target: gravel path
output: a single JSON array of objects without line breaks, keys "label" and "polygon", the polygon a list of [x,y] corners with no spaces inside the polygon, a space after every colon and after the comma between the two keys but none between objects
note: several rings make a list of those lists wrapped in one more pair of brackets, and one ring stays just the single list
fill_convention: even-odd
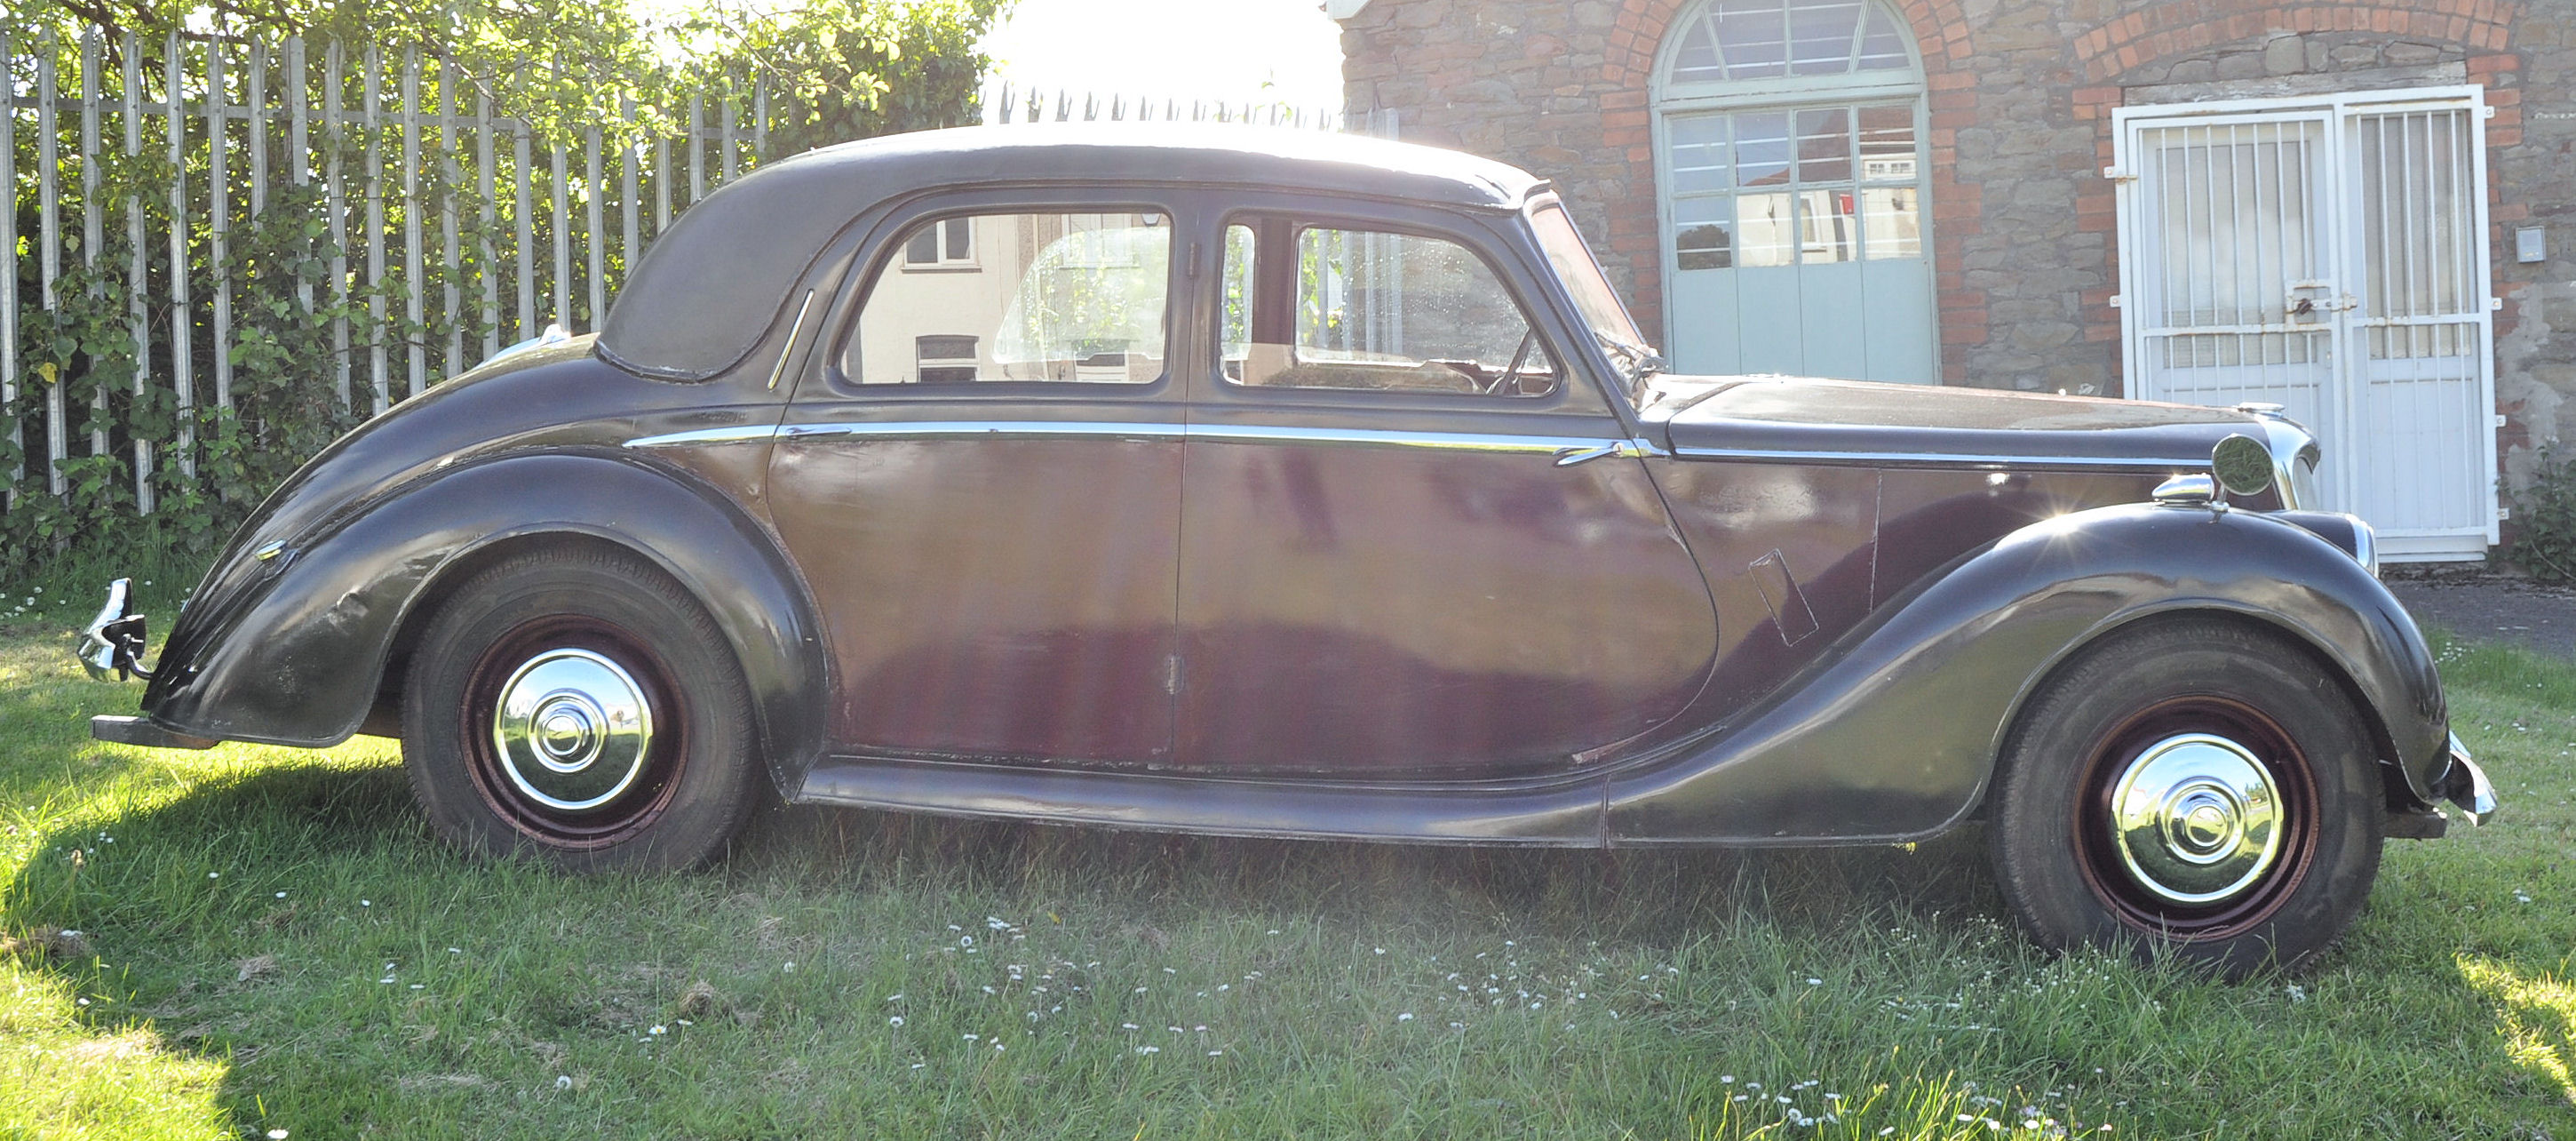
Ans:
[{"label": "gravel path", "polygon": [[2466,637],[2510,641],[2563,658],[2576,660],[2576,588],[2543,584],[2515,574],[2482,568],[2451,568],[2422,564],[2391,564],[2384,569],[2387,585],[2421,625],[2437,626]]}]

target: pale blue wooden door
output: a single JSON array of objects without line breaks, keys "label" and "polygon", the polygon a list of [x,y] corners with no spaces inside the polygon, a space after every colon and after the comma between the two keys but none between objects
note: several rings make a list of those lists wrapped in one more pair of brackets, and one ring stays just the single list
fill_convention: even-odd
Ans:
[{"label": "pale blue wooden door", "polygon": [[1711,0],[1676,23],[1658,72],[1659,189],[1663,202],[1667,354],[1680,372],[1777,373],[1928,383],[1939,380],[1936,294],[1926,195],[1920,71],[1899,20],[1873,0]]}]

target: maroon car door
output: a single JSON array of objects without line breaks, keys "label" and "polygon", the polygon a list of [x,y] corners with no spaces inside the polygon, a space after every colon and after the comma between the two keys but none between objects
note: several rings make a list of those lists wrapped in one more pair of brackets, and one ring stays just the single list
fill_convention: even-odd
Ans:
[{"label": "maroon car door", "polygon": [[1241,774],[1460,779],[1557,771],[1616,758],[1618,745],[1668,720],[1695,695],[1711,664],[1716,620],[1704,583],[1623,428],[1592,383],[1562,367],[1565,326],[1531,318],[1531,280],[1476,252],[1476,237],[1354,207],[1356,215],[1235,214],[1215,234],[1217,359],[1193,373],[1181,524],[1179,763],[1194,770]]},{"label": "maroon car door", "polygon": [[794,397],[773,453],[769,494],[774,521],[818,601],[834,671],[832,746],[843,753],[1119,767],[1167,763],[1172,750],[1173,620],[1183,405],[1165,368],[1173,225],[1168,211],[1134,206],[982,208],[914,219],[883,246],[872,286]]}]

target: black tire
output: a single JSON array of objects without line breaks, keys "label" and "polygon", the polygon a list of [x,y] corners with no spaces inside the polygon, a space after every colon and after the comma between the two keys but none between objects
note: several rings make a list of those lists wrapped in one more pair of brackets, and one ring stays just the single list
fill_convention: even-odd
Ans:
[{"label": "black tire", "polygon": [[2145,960],[2167,947],[2176,958],[2236,979],[2267,969],[2301,970],[2332,946],[2366,902],[2383,848],[2383,794],[2371,739],[2357,709],[2325,667],[2282,638],[2226,620],[2159,620],[2093,646],[2046,683],[2026,708],[2005,751],[1990,802],[1990,846],[2000,887],[2022,927],[2043,947],[2123,949]]},{"label": "black tire", "polygon": [[[616,549],[567,545],[507,556],[448,593],[413,657],[403,696],[403,754],[414,795],[441,836],[478,855],[531,857],[567,871],[664,871],[696,866],[714,855],[738,832],[758,797],[760,781],[747,685],[716,624],[684,589],[644,559]],[[516,695],[514,721],[498,723],[505,695]]]}]

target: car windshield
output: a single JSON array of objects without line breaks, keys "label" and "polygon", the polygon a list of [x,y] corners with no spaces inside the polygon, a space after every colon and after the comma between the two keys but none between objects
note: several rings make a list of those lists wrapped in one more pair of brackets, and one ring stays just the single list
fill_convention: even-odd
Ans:
[{"label": "car windshield", "polygon": [[1531,209],[1529,216],[1544,253],[1595,337],[1621,372],[1621,389],[1633,403],[1639,401],[1647,377],[1663,369],[1665,361],[1646,343],[1564,209],[1553,200],[1544,200]]}]

